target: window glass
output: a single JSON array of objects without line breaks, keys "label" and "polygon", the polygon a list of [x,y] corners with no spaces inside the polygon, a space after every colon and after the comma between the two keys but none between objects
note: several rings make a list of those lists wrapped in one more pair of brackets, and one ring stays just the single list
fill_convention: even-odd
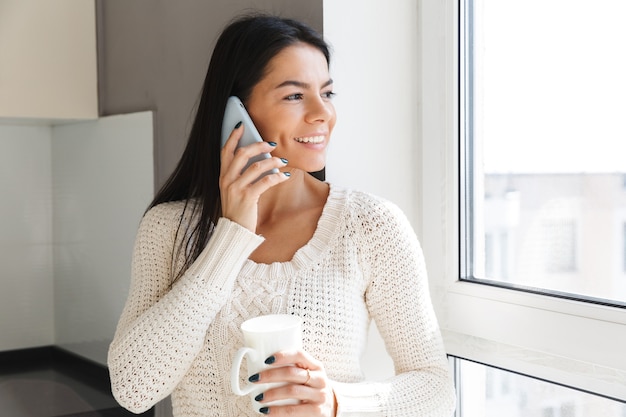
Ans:
[{"label": "window glass", "polygon": [[626,232],[626,122],[626,50],[623,46],[626,28],[622,21],[626,13],[626,2],[622,0],[599,0],[592,2],[565,0],[532,0],[523,2],[508,0],[467,0],[462,7],[462,124],[465,155],[463,171],[466,187],[464,202],[467,267],[464,272],[465,278],[620,305],[626,305]]},{"label": "window glass", "polygon": [[614,417],[626,417],[626,404],[620,401],[599,396],[562,386],[465,360],[457,359],[458,378],[460,397],[458,409],[462,410],[462,415],[492,417],[580,417],[591,416]]}]

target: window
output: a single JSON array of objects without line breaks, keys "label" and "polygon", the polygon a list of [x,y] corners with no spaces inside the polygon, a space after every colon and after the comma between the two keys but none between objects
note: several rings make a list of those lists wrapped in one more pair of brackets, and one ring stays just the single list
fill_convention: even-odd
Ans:
[{"label": "window", "polygon": [[[423,218],[419,232],[428,265],[432,293],[447,350],[457,364],[473,362],[500,372],[484,373],[484,389],[477,398],[518,402],[516,376],[524,375],[547,386],[568,387],[562,401],[546,402],[531,415],[576,416],[594,415],[580,411],[578,393],[589,394],[619,408],[626,399],[626,282],[624,223],[626,219],[626,159],[621,157],[626,131],[620,114],[626,114],[626,79],[621,40],[626,38],[625,26],[618,23],[626,2],[533,1],[487,0],[421,0],[420,13],[421,70],[420,97],[421,210]],[[469,395],[477,389],[475,379],[458,385],[461,395]],[[484,415],[473,413],[461,403],[460,415]],[[539,43],[533,37],[542,33]]]},{"label": "window", "polygon": [[546,243],[537,245],[544,250],[545,271],[549,274],[564,273],[571,273],[576,272],[576,263],[577,259],[576,252],[576,220],[568,218],[558,217],[544,220],[542,225],[544,229],[543,234],[546,238]]},{"label": "window", "polygon": [[591,416],[614,417],[626,417],[626,404],[596,395],[522,375],[468,361],[460,360],[457,367],[457,374],[462,388],[458,407],[463,410],[462,415],[492,417],[526,417],[530,416],[545,417],[584,417]]},{"label": "window", "polygon": [[[623,183],[626,172],[626,159],[616,156],[625,147],[626,127],[623,120],[626,110],[626,49],[621,47],[626,35],[626,27],[619,22],[626,13],[626,2],[618,0],[600,0],[593,3],[559,0],[520,2],[497,0],[464,0],[462,86],[465,99],[460,108],[467,154],[466,165],[461,174],[467,187],[465,212],[471,262],[465,278],[572,296],[583,299],[594,299],[611,304],[626,305],[626,289],[621,283],[621,236],[614,231],[620,228],[620,214],[626,212]],[[497,235],[511,237],[500,240]]]},{"label": "window", "polygon": [[623,273],[626,274],[626,222],[624,222],[623,225],[622,244],[623,250],[622,254],[623,264]]}]

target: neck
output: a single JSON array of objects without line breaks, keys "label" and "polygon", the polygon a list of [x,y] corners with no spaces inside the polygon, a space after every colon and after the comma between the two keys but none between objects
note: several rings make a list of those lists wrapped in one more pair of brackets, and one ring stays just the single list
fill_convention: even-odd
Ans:
[{"label": "neck", "polygon": [[318,207],[325,204],[328,194],[329,187],[327,183],[321,181],[315,178],[306,172],[296,169],[288,171],[292,174],[289,180],[271,188],[262,195],[259,201],[259,210],[258,223],[262,224],[276,218]]}]

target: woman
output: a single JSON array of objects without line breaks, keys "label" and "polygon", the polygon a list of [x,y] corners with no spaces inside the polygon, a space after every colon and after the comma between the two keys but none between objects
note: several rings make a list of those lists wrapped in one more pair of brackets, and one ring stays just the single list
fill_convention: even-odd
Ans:
[{"label": "woman", "polygon": [[[394,205],[373,196],[332,186],[308,174],[325,167],[325,154],[336,119],[332,96],[328,47],[315,31],[296,21],[269,16],[251,16],[234,21],[222,32],[213,54],[187,147],[174,173],[151,204],[140,225],[133,255],[131,289],[108,355],[114,397],[133,412],[143,412],[171,393],[175,416],[231,416],[269,414],[276,416],[449,416],[454,406],[453,389],[437,324],[429,298],[425,268],[420,246],[405,216]],[[287,382],[288,386],[268,390],[259,396],[260,408],[253,411],[249,399],[232,394],[228,376],[233,354],[243,344],[239,326],[247,318],[270,313],[294,314],[303,318],[303,351],[277,353],[270,358],[275,366],[253,377],[258,382]],[[365,346],[370,320],[374,318],[395,364],[396,376],[384,382],[365,382],[358,362]],[[238,125],[220,151],[221,124],[227,98],[233,94],[241,98],[265,141],[235,150],[244,128]],[[267,407],[262,404],[284,398],[299,398],[300,405]],[[250,157],[267,152],[273,156],[242,171]],[[279,171],[256,181],[260,174],[275,168]],[[286,372],[279,365],[297,363]]]}]

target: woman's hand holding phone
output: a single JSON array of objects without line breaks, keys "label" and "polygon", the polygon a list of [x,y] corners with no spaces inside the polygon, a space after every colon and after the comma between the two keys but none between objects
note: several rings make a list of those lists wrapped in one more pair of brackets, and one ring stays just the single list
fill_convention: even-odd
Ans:
[{"label": "woman's hand holding phone", "polygon": [[[219,181],[222,205],[222,215],[227,218],[240,224],[253,232],[256,232],[258,213],[258,202],[261,194],[270,188],[287,180],[288,176],[277,170],[287,164],[278,157],[265,158],[249,163],[250,159],[261,154],[270,154],[276,146],[269,142],[256,142],[245,146],[237,147],[246,127],[238,123],[229,136],[221,151],[221,168]],[[275,169],[275,172],[263,175]]]}]

